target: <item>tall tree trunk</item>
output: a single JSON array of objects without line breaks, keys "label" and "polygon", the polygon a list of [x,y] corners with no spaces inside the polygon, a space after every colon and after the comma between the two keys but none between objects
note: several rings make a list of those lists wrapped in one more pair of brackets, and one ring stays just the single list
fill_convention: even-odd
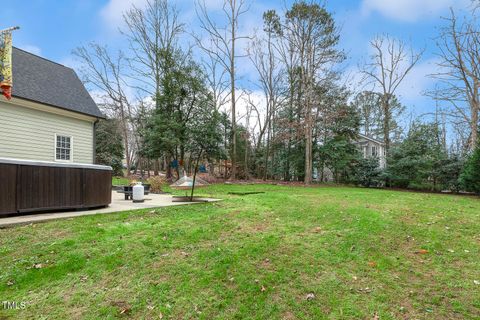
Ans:
[{"label": "tall tree trunk", "polygon": [[470,145],[471,151],[475,149],[479,143],[478,138],[478,132],[479,114],[480,110],[479,93],[479,89],[480,85],[479,80],[475,78],[474,80],[473,91],[473,96],[471,99],[471,119],[472,117],[471,124],[471,138]]},{"label": "tall tree trunk", "polygon": [[383,103],[383,110],[384,114],[383,125],[384,140],[386,152],[388,156],[390,146],[390,107],[389,109],[390,98],[388,94],[384,94]]},{"label": "tall tree trunk", "polygon": [[160,165],[158,157],[156,160],[155,158],[154,167],[154,176],[158,176],[159,175],[159,171]]},{"label": "tall tree trunk", "polygon": [[127,177],[130,176],[131,164],[130,152],[128,142],[128,137],[124,130],[124,141],[125,155],[127,170]]},{"label": "tall tree trunk", "polygon": [[231,92],[231,101],[232,123],[233,146],[232,161],[232,170],[231,177],[234,181],[236,178],[236,167],[237,147],[237,143],[236,139],[237,135],[236,124],[236,113],[235,80],[235,36],[236,38],[235,32],[235,28],[236,27],[232,26],[231,31],[232,36],[231,45],[230,70]]},{"label": "tall tree trunk", "polygon": [[267,180],[268,178],[268,165],[269,159],[270,141],[270,131],[271,129],[270,120],[268,120],[267,128],[266,147],[264,160],[265,164],[265,168],[264,173],[263,180]]},{"label": "tall tree trunk", "polygon": [[245,176],[245,180],[249,180],[250,176],[249,175],[248,156],[248,143],[246,143],[245,151],[244,164]]},{"label": "tall tree trunk", "polygon": [[245,146],[245,150],[244,165],[245,177],[244,175],[245,180],[249,180],[250,178],[249,171],[248,156],[249,139],[249,135],[248,131],[250,126],[250,113],[251,109],[247,107],[246,131],[245,134],[245,142],[246,140]]},{"label": "tall tree trunk", "polygon": [[171,156],[167,156],[165,157],[166,167],[166,178],[169,182],[173,180],[173,176],[171,164],[172,158]]},{"label": "tall tree trunk", "polygon": [[312,181],[312,142],[313,144],[312,133],[311,114],[309,106],[308,105],[307,110],[305,128],[305,173],[304,182],[306,185],[310,185]]},{"label": "tall tree trunk", "polygon": [[471,132],[472,130],[471,137],[471,143],[470,141],[471,150],[474,150],[477,145],[479,144],[478,135],[478,130],[479,114],[478,105],[476,109],[477,110],[473,110],[472,115]]}]

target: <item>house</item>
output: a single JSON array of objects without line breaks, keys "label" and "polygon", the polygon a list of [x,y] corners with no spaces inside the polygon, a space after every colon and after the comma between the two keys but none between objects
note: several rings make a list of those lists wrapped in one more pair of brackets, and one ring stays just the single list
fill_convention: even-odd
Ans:
[{"label": "house", "polygon": [[386,166],[386,151],[384,142],[362,134],[358,134],[358,137],[355,143],[358,147],[362,153],[364,158],[375,157],[373,158],[378,158],[380,168],[384,169]]},{"label": "house", "polygon": [[12,100],[0,99],[0,157],[31,160],[93,164],[95,156],[94,143],[94,136],[95,124],[99,118],[103,118],[102,114],[73,69],[35,55],[14,47],[12,53],[12,67],[13,81]]},{"label": "house", "polygon": [[[357,134],[357,138],[353,142],[357,147],[360,151],[365,159],[370,157],[374,158],[378,158],[380,168],[383,169],[386,167],[386,151],[384,142],[374,138],[361,134]],[[330,182],[334,181],[334,175],[331,169],[326,167],[318,169],[314,168],[313,178],[321,182]]]},{"label": "house", "polygon": [[13,80],[11,88],[12,98],[8,100],[0,94],[0,216],[25,212],[91,208],[105,206],[111,203],[111,167],[94,165],[95,159],[95,127],[98,120],[104,117],[76,74],[72,69],[17,48],[13,48],[11,58]]}]

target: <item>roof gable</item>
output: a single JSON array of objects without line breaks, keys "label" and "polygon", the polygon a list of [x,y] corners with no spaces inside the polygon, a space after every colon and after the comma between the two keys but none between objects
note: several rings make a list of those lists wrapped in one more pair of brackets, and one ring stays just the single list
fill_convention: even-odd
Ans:
[{"label": "roof gable", "polygon": [[382,145],[386,144],[384,142],[379,140],[365,135],[360,133],[358,133],[358,137],[363,139],[366,140]]},{"label": "roof gable", "polygon": [[104,117],[73,69],[35,55],[14,47],[12,51],[12,66],[13,80],[12,95],[15,97],[29,100],[48,105],[96,117]]}]

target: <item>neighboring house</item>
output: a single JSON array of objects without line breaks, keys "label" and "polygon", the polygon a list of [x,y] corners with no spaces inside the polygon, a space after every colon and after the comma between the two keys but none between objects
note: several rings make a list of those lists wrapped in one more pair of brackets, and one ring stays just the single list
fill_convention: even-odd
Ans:
[{"label": "neighboring house", "polygon": [[12,100],[7,100],[0,96],[0,158],[10,158],[28,160],[94,164],[95,150],[94,133],[96,120],[104,117],[73,69],[35,55],[17,48],[13,48],[12,57],[13,81]]},{"label": "neighboring house", "polygon": [[[379,167],[383,170],[386,166],[386,156],[385,146],[384,142],[377,139],[372,138],[362,134],[358,134],[358,138],[353,142],[358,148],[362,154],[364,158],[378,158],[379,162]],[[334,176],[332,171],[328,167],[323,167],[323,174],[321,169],[314,168],[313,178],[319,181],[326,182],[330,182],[334,181]],[[322,173],[319,176],[318,172]]]},{"label": "neighboring house", "polygon": [[384,142],[367,136],[362,134],[358,134],[358,139],[354,142],[358,147],[362,153],[364,158],[368,158],[371,157],[379,159],[379,165],[382,169],[386,167],[386,151]]}]

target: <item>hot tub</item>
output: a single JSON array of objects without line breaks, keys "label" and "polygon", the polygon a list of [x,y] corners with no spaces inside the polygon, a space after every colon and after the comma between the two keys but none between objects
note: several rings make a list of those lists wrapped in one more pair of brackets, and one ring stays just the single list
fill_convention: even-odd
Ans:
[{"label": "hot tub", "polygon": [[0,158],[0,216],[18,213],[75,209],[84,209],[108,206],[111,202],[112,176],[112,168],[108,166],[81,164],[23,160]]}]

